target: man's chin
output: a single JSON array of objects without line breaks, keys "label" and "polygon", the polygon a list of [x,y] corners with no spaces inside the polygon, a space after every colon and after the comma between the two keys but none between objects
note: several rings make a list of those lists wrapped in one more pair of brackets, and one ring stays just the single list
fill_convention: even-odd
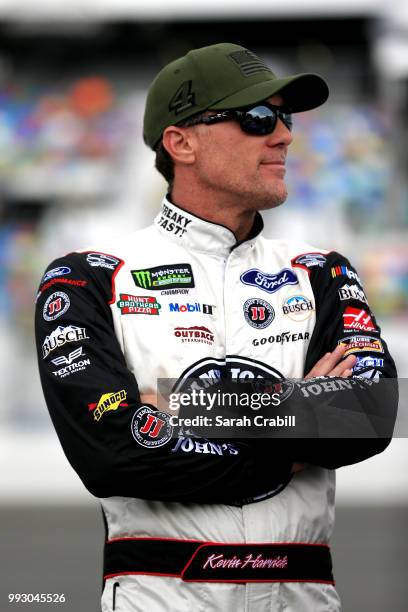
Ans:
[{"label": "man's chin", "polygon": [[265,210],[275,208],[281,205],[286,201],[288,194],[285,186],[280,190],[274,190],[273,193],[269,193],[263,202],[262,207],[258,210]]}]

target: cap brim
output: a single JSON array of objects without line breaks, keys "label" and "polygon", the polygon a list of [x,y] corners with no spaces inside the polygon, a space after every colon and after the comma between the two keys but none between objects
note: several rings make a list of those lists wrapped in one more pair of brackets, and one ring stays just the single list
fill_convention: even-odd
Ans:
[{"label": "cap brim", "polygon": [[323,78],[318,75],[310,73],[295,75],[280,79],[272,79],[253,85],[211,105],[210,108],[215,110],[237,108],[260,102],[277,93],[281,93],[284,99],[284,103],[289,106],[292,112],[301,112],[313,109],[323,104],[327,99],[329,94],[329,90],[327,85]]}]

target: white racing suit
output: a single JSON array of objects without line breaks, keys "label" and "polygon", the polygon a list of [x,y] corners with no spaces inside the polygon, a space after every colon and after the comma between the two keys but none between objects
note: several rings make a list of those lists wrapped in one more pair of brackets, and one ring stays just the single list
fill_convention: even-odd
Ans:
[{"label": "white racing suit", "polygon": [[[41,379],[49,411],[67,457],[89,491],[101,499],[107,533],[102,610],[122,612],[170,611],[275,612],[334,612],[341,609],[331,573],[328,543],[333,529],[336,468],[381,452],[390,440],[369,438],[357,449],[346,439],[331,447],[305,446],[287,452],[272,439],[259,446],[256,440],[213,440],[188,434],[172,438],[164,413],[140,402],[140,394],[155,393],[158,379],[175,379],[175,390],[189,389],[189,378],[218,380],[222,373],[236,381],[271,376],[274,380],[301,379],[325,353],[343,342],[358,358],[354,373],[365,380],[396,376],[395,367],[367,301],[357,273],[343,256],[302,244],[261,238],[262,220],[258,214],[250,238],[238,244],[230,229],[210,223],[181,209],[166,199],[153,225],[116,243],[70,254],[53,262],[43,277],[37,299],[36,330]],[[322,378],[296,390],[302,399],[336,392],[336,383]],[[304,470],[291,475],[291,466],[296,460],[307,464]]]}]

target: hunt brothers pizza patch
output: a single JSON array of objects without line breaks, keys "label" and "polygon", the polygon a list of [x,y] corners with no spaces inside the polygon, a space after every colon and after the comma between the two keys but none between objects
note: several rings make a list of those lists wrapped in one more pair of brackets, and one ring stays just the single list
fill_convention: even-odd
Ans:
[{"label": "hunt brothers pizza patch", "polygon": [[158,303],[154,297],[146,296],[136,296],[128,294],[120,294],[120,298],[117,303],[117,307],[121,309],[121,314],[135,314],[158,315],[161,307],[160,303]]}]

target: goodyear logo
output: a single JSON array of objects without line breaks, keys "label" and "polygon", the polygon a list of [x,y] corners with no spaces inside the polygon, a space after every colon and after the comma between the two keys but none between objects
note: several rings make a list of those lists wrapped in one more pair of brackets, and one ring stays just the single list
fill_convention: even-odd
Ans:
[{"label": "goodyear logo", "polygon": [[127,396],[126,390],[122,390],[118,392],[108,393],[103,394],[99,400],[98,403],[88,404],[89,410],[93,412],[93,416],[95,421],[99,421],[102,417],[105,412],[117,410],[119,406],[127,407],[129,405],[123,403]]}]

